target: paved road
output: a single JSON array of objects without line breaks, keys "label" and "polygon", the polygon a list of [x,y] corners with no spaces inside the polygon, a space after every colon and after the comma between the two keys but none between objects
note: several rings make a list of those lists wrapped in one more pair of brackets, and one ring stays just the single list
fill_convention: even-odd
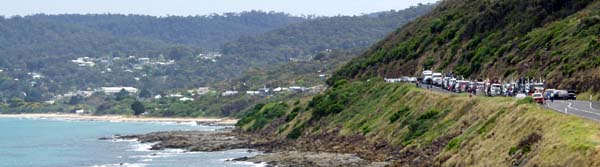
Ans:
[{"label": "paved road", "polygon": [[547,105],[543,105],[546,107],[562,113],[575,115],[586,118],[591,119],[598,121],[600,121],[600,110],[594,107],[594,106],[598,104],[594,104],[591,102],[587,101],[565,100],[556,100],[553,102],[547,101]]},{"label": "paved road", "polygon": [[[591,102],[587,101],[569,100],[556,100],[553,102],[548,101],[544,106],[545,107],[562,113],[574,115],[598,121],[600,121],[600,103]],[[446,90],[439,87],[431,86],[424,84],[419,84],[420,88],[431,90],[436,92],[445,93],[456,93],[452,92]]]}]

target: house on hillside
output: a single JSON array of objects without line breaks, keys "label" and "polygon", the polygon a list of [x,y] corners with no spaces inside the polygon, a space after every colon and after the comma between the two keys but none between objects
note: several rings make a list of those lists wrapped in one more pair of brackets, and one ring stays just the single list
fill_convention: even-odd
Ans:
[{"label": "house on hillside", "polygon": [[275,93],[278,93],[288,91],[290,90],[287,88],[278,87],[278,88],[273,89],[274,94]]},{"label": "house on hillside", "polygon": [[101,91],[107,94],[114,94],[120,92],[122,90],[124,90],[130,93],[137,93],[138,91],[138,89],[133,87],[101,87],[100,90]]},{"label": "house on hillside", "polygon": [[236,91],[226,91],[222,93],[221,96],[231,96],[236,95],[240,92]]},{"label": "house on hillside", "polygon": [[198,95],[204,95],[210,93],[210,87],[201,87],[197,89],[196,92]]},{"label": "house on hillside", "polygon": [[258,96],[262,94],[258,91],[246,91],[246,94],[252,96]]},{"label": "house on hillside", "polygon": [[271,89],[264,87],[259,89],[258,90],[259,94],[262,96],[267,96],[271,95]]},{"label": "house on hillside", "polygon": [[183,102],[188,101],[194,101],[194,99],[192,98],[186,97],[182,97],[184,98],[180,98],[179,101],[185,101]]},{"label": "house on hillside", "polygon": [[290,87],[289,86],[289,90],[292,92],[299,93],[304,92],[306,91],[306,87],[294,86]]}]

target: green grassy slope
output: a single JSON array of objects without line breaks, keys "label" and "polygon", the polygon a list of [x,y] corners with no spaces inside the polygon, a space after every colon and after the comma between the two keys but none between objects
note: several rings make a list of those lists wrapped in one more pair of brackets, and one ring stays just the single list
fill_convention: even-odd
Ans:
[{"label": "green grassy slope", "polygon": [[307,99],[285,103],[276,103],[257,106],[254,111],[239,122],[237,126],[246,131],[270,135],[284,141],[293,141],[303,149],[342,152],[355,152],[366,158],[376,160],[392,160],[399,165],[427,166],[431,165],[452,166],[506,166],[510,165],[539,166],[597,166],[600,159],[599,153],[600,137],[597,132],[600,128],[597,123],[548,110],[524,100],[516,100],[512,98],[491,98],[441,94],[415,88],[413,85],[389,84],[377,79],[372,79],[368,82],[357,82],[349,83],[342,80],[324,94],[315,97],[311,100]]},{"label": "green grassy slope", "polygon": [[584,0],[571,0],[561,1],[555,0],[533,1],[504,0],[500,1],[479,1],[449,0],[443,2],[431,13],[408,24],[374,46],[362,56],[353,60],[338,72],[330,83],[342,78],[353,79],[377,76],[415,75],[424,68],[445,71],[452,71],[458,74],[477,79],[496,78],[516,78],[520,76],[541,77],[546,78],[551,86],[577,89],[581,91],[600,91],[600,87],[596,83],[600,80],[598,58],[600,51],[600,1]]}]

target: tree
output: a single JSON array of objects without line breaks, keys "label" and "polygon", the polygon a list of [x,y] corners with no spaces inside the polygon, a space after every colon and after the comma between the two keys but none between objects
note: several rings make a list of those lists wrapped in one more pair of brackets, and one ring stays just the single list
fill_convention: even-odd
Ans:
[{"label": "tree", "polygon": [[70,105],[75,105],[79,104],[83,101],[83,97],[78,95],[76,96],[71,97],[68,103]]},{"label": "tree", "polygon": [[146,89],[142,89],[144,90],[141,90],[138,96],[138,97],[143,98],[151,98],[152,96],[151,92]]},{"label": "tree", "polygon": [[29,91],[28,90],[27,95],[24,100],[27,102],[39,102],[43,101],[42,99],[42,95],[41,91],[40,91],[36,89],[33,89]]},{"label": "tree", "polygon": [[120,101],[126,98],[129,94],[129,92],[124,89],[121,90],[121,91],[115,94],[117,102],[118,101]]},{"label": "tree", "polygon": [[142,102],[138,101],[136,101],[131,105],[131,109],[134,111],[134,115],[138,116],[145,112],[145,108]]},{"label": "tree", "polygon": [[15,98],[17,97],[10,99],[8,103],[9,103],[9,107],[13,108],[18,107],[20,107],[26,104],[26,103],[23,99],[19,98]]}]

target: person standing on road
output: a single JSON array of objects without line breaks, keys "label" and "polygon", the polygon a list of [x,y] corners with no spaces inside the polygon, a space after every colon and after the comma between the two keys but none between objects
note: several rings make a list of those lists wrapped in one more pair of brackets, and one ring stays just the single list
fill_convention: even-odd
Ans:
[{"label": "person standing on road", "polygon": [[555,92],[551,92],[550,97],[552,103],[553,103],[555,94],[553,93]]}]

